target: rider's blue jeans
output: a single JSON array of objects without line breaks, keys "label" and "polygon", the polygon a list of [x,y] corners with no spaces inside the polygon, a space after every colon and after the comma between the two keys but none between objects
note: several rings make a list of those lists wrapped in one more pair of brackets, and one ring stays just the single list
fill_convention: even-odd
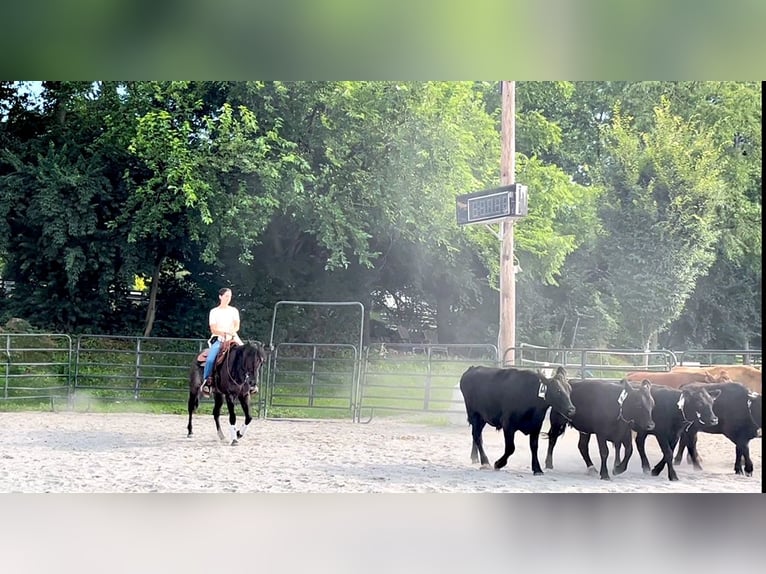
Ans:
[{"label": "rider's blue jeans", "polygon": [[211,376],[214,364],[218,353],[221,347],[221,340],[216,340],[210,348],[206,361],[203,374],[203,380]]}]

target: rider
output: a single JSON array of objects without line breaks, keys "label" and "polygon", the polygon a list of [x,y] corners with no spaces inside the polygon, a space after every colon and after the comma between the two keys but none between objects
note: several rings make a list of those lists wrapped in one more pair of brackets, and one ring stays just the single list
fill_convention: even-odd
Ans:
[{"label": "rider", "polygon": [[210,395],[212,384],[212,370],[223,341],[233,340],[239,345],[243,344],[238,334],[240,323],[239,310],[229,304],[233,295],[230,288],[221,288],[218,295],[220,304],[209,311],[209,324],[211,335],[209,342],[211,344],[204,368],[202,392],[205,397]]}]

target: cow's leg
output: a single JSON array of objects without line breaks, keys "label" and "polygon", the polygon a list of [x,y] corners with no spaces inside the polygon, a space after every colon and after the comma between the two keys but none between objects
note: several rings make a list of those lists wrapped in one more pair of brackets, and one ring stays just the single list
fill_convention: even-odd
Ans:
[{"label": "cow's leg", "polygon": [[749,446],[747,441],[740,441],[739,443],[735,443],[735,461],[734,470],[737,475],[743,475],[742,462],[744,458],[744,474],[749,477],[752,476],[753,470],[753,464],[749,452]]},{"label": "cow's leg", "polygon": [[545,461],[545,469],[554,469],[552,458],[554,447],[555,447],[558,437],[564,433],[565,429],[565,425],[557,425],[551,424],[548,433],[548,442],[547,453]]},{"label": "cow's leg", "polygon": [[480,462],[482,466],[489,466],[489,460],[483,448],[482,432],[486,422],[480,417],[476,416],[471,419],[472,439],[471,459],[473,463]]},{"label": "cow's leg", "polygon": [[223,395],[218,392],[214,392],[214,400],[213,415],[218,436],[220,440],[224,440],[225,437],[221,429],[220,422],[220,414],[222,409],[223,401]]},{"label": "cow's leg", "polygon": [[689,456],[695,470],[702,470],[702,468],[699,461],[699,457],[697,451],[697,435],[696,431],[691,433],[686,433],[686,444]]},{"label": "cow's leg", "polygon": [[613,443],[614,449],[614,460],[613,471],[616,475],[621,462],[621,449],[622,443],[618,441],[618,442]]},{"label": "cow's leg", "polygon": [[229,417],[231,440],[230,446],[234,446],[238,444],[237,436],[235,404],[232,395],[227,393],[226,396],[226,401]]},{"label": "cow's leg", "polygon": [[508,458],[512,455],[515,450],[515,445],[514,441],[515,429],[505,424],[503,428],[505,447],[504,454],[499,459],[495,461],[494,466],[496,470],[503,468],[507,464]]},{"label": "cow's leg", "polygon": [[651,469],[650,465],[645,449],[645,444],[648,434],[644,432],[638,432],[636,436],[636,448],[640,456],[642,469],[645,474],[649,473]]},{"label": "cow's leg", "polygon": [[745,467],[745,476],[750,477],[752,476],[754,467],[750,456],[749,449],[749,441],[745,441],[741,448],[742,456],[744,457]]},{"label": "cow's leg", "polygon": [[687,433],[682,431],[679,435],[677,451],[674,460],[675,464],[680,464],[683,459],[683,453],[686,447],[688,440]]},{"label": "cow's leg", "polygon": [[677,481],[678,479],[676,472],[673,465],[673,447],[672,443],[668,441],[667,437],[663,437],[657,436],[657,439],[659,446],[663,453],[663,457],[653,469],[651,474],[654,476],[659,476],[666,463],[668,468],[668,479],[671,481]]},{"label": "cow's leg", "polygon": [[615,463],[613,468],[613,472],[615,475],[624,473],[627,469],[628,463],[633,453],[632,440],[632,433],[628,430],[623,440],[615,443],[615,450],[618,451],[621,444],[625,447],[625,451],[624,458],[618,462],[618,454],[615,455]]},{"label": "cow's leg", "polygon": [[590,434],[586,433],[580,432],[580,437],[578,441],[578,448],[585,463],[587,468],[588,473],[595,473],[595,469],[592,461],[589,454],[589,448]]},{"label": "cow's leg", "polygon": [[609,453],[608,444],[606,439],[603,436],[596,434],[600,457],[601,459],[600,476],[602,480],[610,480],[610,479],[607,467],[607,461]]},{"label": "cow's leg", "polygon": [[754,468],[753,463],[750,456],[749,449],[749,445],[746,441],[741,448],[744,457],[745,463],[745,476],[752,477],[753,472]]},{"label": "cow's leg", "polygon": [[529,436],[529,440],[531,453],[532,457],[532,469],[534,475],[543,475],[544,473],[540,465],[538,457],[539,435],[539,431],[532,431]]}]

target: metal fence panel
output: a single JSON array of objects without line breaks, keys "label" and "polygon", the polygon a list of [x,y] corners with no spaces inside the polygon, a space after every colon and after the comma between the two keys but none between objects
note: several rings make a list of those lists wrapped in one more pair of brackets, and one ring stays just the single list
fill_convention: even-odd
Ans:
[{"label": "metal fence panel", "polygon": [[[254,416],[307,418],[349,416],[356,421],[376,414],[417,412],[444,415],[463,414],[463,403],[458,386],[461,374],[471,365],[499,366],[499,352],[494,345],[399,344],[379,343],[360,348],[353,344],[307,343],[279,343],[272,353],[262,375],[261,391],[254,403]],[[79,335],[74,343],[67,334],[2,334],[3,364],[0,368],[0,402],[38,408],[41,400],[53,407],[56,400],[74,408],[76,401],[174,402],[185,405],[189,373],[194,357],[208,345],[205,339],[193,339],[92,335]],[[564,365],[571,378],[597,378],[618,380],[630,372],[640,370],[667,371],[677,364],[761,364],[761,350],[640,351],[627,349],[547,348],[522,345],[513,349],[514,367],[551,370]]]},{"label": "metal fence panel", "polygon": [[356,419],[361,420],[363,412],[369,413],[368,423],[376,412],[393,413],[422,412],[443,415],[452,415],[464,413],[464,403],[458,387],[460,378],[467,368],[474,365],[497,366],[497,350],[494,345],[390,344],[379,344],[366,347],[359,402]]},{"label": "metal fence panel", "polygon": [[55,400],[68,401],[72,391],[72,340],[67,334],[3,334],[3,364],[0,371],[2,378],[2,393],[0,397],[3,401],[34,404],[42,400],[51,403],[51,409]]},{"label": "metal fence panel", "polygon": [[207,344],[205,340],[170,338],[90,335],[79,335],[75,347],[74,390],[75,398],[102,401],[182,401],[188,390],[188,377],[193,359]]}]

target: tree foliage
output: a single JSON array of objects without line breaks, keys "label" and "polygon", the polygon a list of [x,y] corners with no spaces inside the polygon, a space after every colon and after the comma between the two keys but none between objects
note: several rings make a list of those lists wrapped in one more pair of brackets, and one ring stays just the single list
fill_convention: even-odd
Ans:
[{"label": "tree foliage", "polygon": [[[55,330],[205,336],[207,312],[220,285],[232,286],[243,317],[243,333],[265,339],[274,303],[282,299],[363,301],[369,335],[375,320],[416,329],[435,329],[441,342],[495,342],[497,333],[499,242],[492,225],[456,226],[454,209],[456,195],[499,186],[500,100],[497,82],[272,82],[43,82],[35,92],[31,84],[0,82],[0,256],[3,278],[16,280],[13,296],[0,302],[0,314],[24,317],[37,326]],[[517,340],[536,344],[619,346],[686,345],[739,347],[760,342],[761,214],[761,87],[755,82],[518,82],[516,179],[529,187],[529,215],[515,224],[515,254],[523,271],[517,275]],[[293,318],[318,335],[348,328],[341,320],[311,325],[311,312]],[[138,276],[146,282],[148,303],[132,304],[125,296]]]}]

